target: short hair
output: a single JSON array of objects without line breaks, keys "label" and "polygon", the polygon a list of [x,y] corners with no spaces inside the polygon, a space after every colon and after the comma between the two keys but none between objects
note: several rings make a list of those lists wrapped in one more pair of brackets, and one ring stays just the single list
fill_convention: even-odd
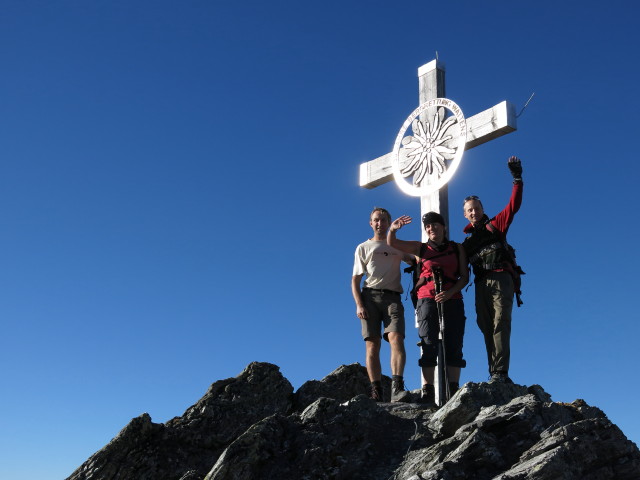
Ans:
[{"label": "short hair", "polygon": [[479,197],[475,195],[472,195],[465,197],[463,203],[463,208],[464,210],[464,205],[466,205],[466,203],[473,200],[478,201],[478,202],[483,209],[484,209],[483,205]]},{"label": "short hair", "polygon": [[385,209],[381,207],[374,207],[370,215],[370,220],[375,212],[381,212],[384,216],[385,214],[388,220],[390,224],[391,222],[391,216],[389,212]]}]

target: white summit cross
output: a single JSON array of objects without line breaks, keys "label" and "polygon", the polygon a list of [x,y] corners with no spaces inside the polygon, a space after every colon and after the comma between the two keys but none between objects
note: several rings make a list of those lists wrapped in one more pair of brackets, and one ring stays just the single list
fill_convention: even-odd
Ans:
[{"label": "white summit cross", "polygon": [[[392,152],[360,165],[360,186],[371,189],[394,179],[405,193],[421,197],[421,216],[430,211],[438,211],[449,225],[448,193],[446,184],[455,171],[464,151],[516,130],[515,108],[510,102],[504,101],[465,120],[459,107],[453,101],[445,99],[445,65],[437,59],[418,68],[420,106],[408,117],[398,135]],[[409,185],[401,178],[413,176],[413,185]],[[410,127],[414,135],[403,136]],[[453,115],[445,116],[445,110],[450,110]],[[422,241],[426,241],[425,232]]]},{"label": "white summit cross", "polygon": [[[515,108],[510,102],[504,101],[465,120],[459,105],[445,98],[445,65],[436,59],[418,68],[419,88],[419,107],[407,118],[399,132],[392,152],[360,165],[360,186],[371,189],[394,179],[400,188],[407,194],[421,197],[421,216],[430,211],[440,212],[449,226],[448,190],[446,185],[457,169],[464,151],[516,130]],[[436,400],[441,405],[438,368],[435,374]],[[426,242],[428,238],[422,230],[422,241]],[[405,179],[412,176],[412,182],[408,184]],[[413,134],[406,134],[411,129]]]}]

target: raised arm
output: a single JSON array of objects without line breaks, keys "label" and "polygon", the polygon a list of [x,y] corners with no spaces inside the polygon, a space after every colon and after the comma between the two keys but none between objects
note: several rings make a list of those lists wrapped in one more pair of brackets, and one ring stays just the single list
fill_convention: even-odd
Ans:
[{"label": "raised arm", "polygon": [[387,244],[403,252],[416,256],[420,255],[421,242],[417,241],[404,241],[396,238],[396,231],[400,229],[405,225],[410,224],[412,221],[411,217],[404,215],[392,222],[387,234]]},{"label": "raised arm", "polygon": [[517,157],[513,156],[508,159],[508,167],[513,177],[513,184],[511,196],[508,204],[500,213],[493,218],[491,223],[501,232],[506,235],[508,229],[520,207],[522,202],[523,187],[522,172],[522,165],[521,160]]}]

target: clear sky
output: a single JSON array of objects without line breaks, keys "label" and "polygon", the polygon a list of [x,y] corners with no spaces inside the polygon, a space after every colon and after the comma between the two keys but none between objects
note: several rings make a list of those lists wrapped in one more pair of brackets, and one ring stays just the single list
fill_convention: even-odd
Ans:
[{"label": "clear sky", "polygon": [[[0,368],[0,478],[61,480],[112,439],[133,418],[147,411],[155,422],[165,422],[196,402],[214,381],[237,375],[253,360],[276,363],[297,390],[306,380],[322,378],[341,364],[364,363],[364,347],[350,289],[354,248],[372,235],[367,218],[373,206],[386,206],[394,216],[420,214],[419,201],[390,183],[369,191],[358,186],[358,164],[389,152],[400,127],[418,103],[417,69],[437,56],[446,66],[447,97],[458,103],[467,118],[506,99],[520,110],[534,91],[536,95],[518,120],[518,131],[467,152],[449,186],[452,239],[463,240],[461,198],[479,194],[489,215],[505,206],[512,186],[505,160],[512,154],[523,158],[525,198],[508,236],[524,269],[524,307],[514,310],[511,377],[519,384],[540,384],[558,402],[581,398],[603,410],[633,442],[640,442],[638,359],[639,319],[635,301],[640,295],[635,208],[638,168],[638,7],[634,2],[385,1],[86,1],[0,0],[0,292]],[[485,348],[474,319],[473,287],[466,292],[467,327],[463,381],[487,381]],[[419,387],[416,334],[408,315],[406,386]],[[421,234],[417,222],[401,231],[401,239],[418,240]],[[388,345],[383,345],[384,374],[389,374]]]}]

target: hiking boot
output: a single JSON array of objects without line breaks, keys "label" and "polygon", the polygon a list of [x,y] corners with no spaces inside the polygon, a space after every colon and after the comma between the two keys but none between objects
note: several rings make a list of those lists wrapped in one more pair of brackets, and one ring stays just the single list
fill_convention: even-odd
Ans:
[{"label": "hiking boot", "polygon": [[391,402],[409,402],[410,396],[410,392],[406,391],[403,378],[398,376],[392,379],[392,391]]},{"label": "hiking boot", "polygon": [[370,398],[377,402],[382,402],[383,400],[383,394],[382,387],[377,385],[371,384],[370,391]]},{"label": "hiking boot", "polygon": [[431,406],[435,406],[435,389],[434,385],[430,384],[425,384],[422,388],[421,394],[420,403]]},{"label": "hiking boot", "polygon": [[494,372],[491,376],[489,383],[494,383],[513,384],[513,382],[509,377],[507,373],[508,372]]}]

